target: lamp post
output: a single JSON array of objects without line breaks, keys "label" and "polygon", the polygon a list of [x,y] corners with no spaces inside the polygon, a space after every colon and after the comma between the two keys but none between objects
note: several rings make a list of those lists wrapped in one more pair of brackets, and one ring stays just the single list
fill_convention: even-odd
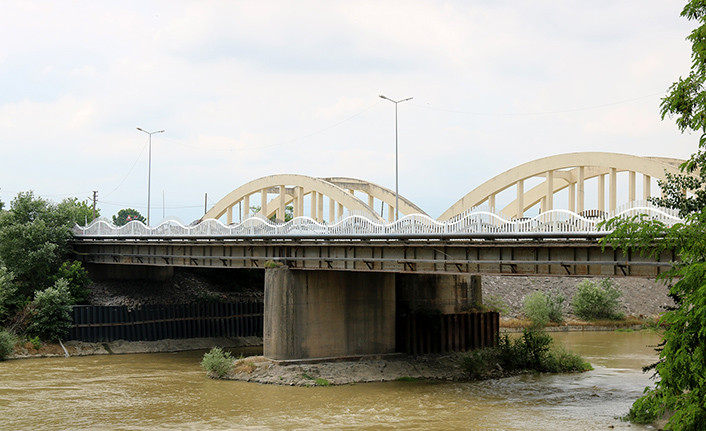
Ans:
[{"label": "lamp post", "polygon": [[165,132],[162,130],[151,132],[149,132],[139,127],[136,129],[149,135],[148,155],[148,195],[147,212],[147,216],[146,218],[148,227],[150,224],[150,204],[151,204],[150,200],[151,194],[150,196],[151,190],[151,138],[153,134],[161,133]]},{"label": "lamp post", "polygon": [[398,220],[399,216],[399,201],[398,178],[398,137],[397,104],[414,99],[411,97],[400,100],[394,100],[387,97],[383,95],[379,95],[380,98],[387,100],[395,104],[395,220]]}]

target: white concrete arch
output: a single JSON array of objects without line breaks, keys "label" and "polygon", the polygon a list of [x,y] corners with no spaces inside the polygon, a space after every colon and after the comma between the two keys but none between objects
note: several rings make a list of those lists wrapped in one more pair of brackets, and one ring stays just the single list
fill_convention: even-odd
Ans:
[{"label": "white concrete arch", "polygon": [[[251,195],[259,193],[261,213],[268,218],[274,215],[279,219],[283,221],[286,204],[293,203],[295,217],[304,214],[304,197],[309,196],[312,218],[318,221],[323,221],[325,217],[323,208],[324,196],[329,198],[329,222],[336,218],[336,211],[340,219],[344,208],[370,217],[375,220],[383,221],[381,217],[368,205],[344,189],[325,180],[304,175],[294,174],[279,174],[264,177],[251,181],[235,189],[219,201],[204,215],[203,219],[219,219],[226,213],[228,224],[232,223],[232,208],[239,203],[248,211],[251,203]],[[267,200],[270,193],[279,194],[275,199]]]},{"label": "white concrete arch", "polygon": [[[368,196],[368,206],[373,207],[373,202],[375,198],[387,204],[390,214],[394,213],[395,201],[395,192],[378,184],[355,178],[339,177],[331,177],[322,179],[347,190],[352,191],[360,191],[364,193]],[[399,212],[404,215],[415,214],[420,214],[427,215],[423,210],[408,199],[400,195],[399,198]]]},{"label": "white concrete arch", "polygon": [[[643,200],[650,195],[651,178],[665,179],[665,173],[679,173],[679,166],[684,160],[656,157],[642,157],[619,153],[597,152],[584,152],[562,154],[543,158],[528,162],[504,172],[482,184],[464,196],[441,215],[438,220],[443,221],[458,215],[471,208],[487,203],[491,208],[495,208],[495,195],[513,186],[517,188],[517,198],[503,209],[504,214],[511,217],[523,217],[524,211],[541,202],[544,211],[553,209],[553,195],[562,190],[569,188],[569,210],[580,212],[584,211],[584,184],[587,179],[598,177],[598,210],[605,210],[605,177],[609,178],[608,209],[613,211],[616,206],[617,172],[629,172],[629,198],[635,201],[635,180],[638,173],[643,175]],[[545,181],[526,192],[524,188],[524,181],[534,177],[543,177]]]}]

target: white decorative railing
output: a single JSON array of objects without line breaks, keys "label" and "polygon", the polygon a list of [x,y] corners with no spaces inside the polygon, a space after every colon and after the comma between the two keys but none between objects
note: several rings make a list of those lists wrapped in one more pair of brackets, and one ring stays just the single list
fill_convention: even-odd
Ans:
[{"label": "white decorative railing", "polygon": [[231,237],[304,236],[308,237],[345,236],[355,236],[359,235],[389,237],[409,235],[422,236],[490,234],[501,234],[509,236],[513,234],[541,234],[546,233],[567,234],[604,233],[608,231],[596,227],[600,222],[615,217],[629,217],[642,214],[651,219],[660,221],[668,225],[683,222],[673,210],[647,205],[624,208],[600,217],[587,217],[565,210],[551,210],[534,217],[515,220],[508,220],[492,212],[477,210],[445,222],[439,222],[425,215],[417,214],[408,215],[392,223],[380,223],[359,215],[352,215],[334,224],[320,223],[308,217],[298,217],[285,223],[276,223],[261,217],[251,217],[237,224],[226,225],[217,220],[209,219],[192,226],[186,226],[176,220],[168,220],[153,228],[149,227],[138,221],[132,221],[123,226],[115,226],[105,219],[96,220],[86,227],[74,226],[74,235],[78,237],[186,237]]}]

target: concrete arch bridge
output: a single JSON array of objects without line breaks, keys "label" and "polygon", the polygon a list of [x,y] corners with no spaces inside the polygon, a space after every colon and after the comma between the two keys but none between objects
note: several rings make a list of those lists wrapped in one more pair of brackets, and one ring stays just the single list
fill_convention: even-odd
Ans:
[{"label": "concrete arch bridge", "polygon": [[[394,220],[395,192],[374,183],[352,178],[335,177],[331,178],[319,178],[295,174],[280,174],[255,179],[235,189],[214,205],[204,216],[202,220],[219,219],[225,215],[227,224],[233,223],[233,212],[236,205],[243,210],[243,219],[251,215],[251,203],[259,203],[260,209],[258,214],[267,218],[274,217],[278,220],[284,220],[286,208],[291,205],[294,218],[305,215],[305,206],[309,208],[309,216],[316,221],[332,223],[343,218],[344,212],[350,215],[360,215],[379,222],[385,222],[385,215],[390,223]],[[423,210],[407,199],[400,195],[399,204],[401,214],[426,214]],[[376,202],[381,207],[380,213],[375,212]],[[324,204],[327,200],[327,209]]]},{"label": "concrete arch bridge", "polygon": [[[562,209],[582,215],[601,215],[614,212],[621,206],[633,206],[637,202],[645,202],[653,193],[653,180],[665,180],[667,173],[679,174],[679,166],[684,160],[659,157],[643,157],[619,153],[599,152],[582,152],[556,155],[527,162],[495,176],[469,192],[450,207],[439,217],[439,221],[453,221],[482,206],[508,220],[522,219],[527,211],[539,204],[541,213]],[[338,177],[320,178],[294,174],[282,174],[258,178],[235,189],[214,205],[201,220],[226,218],[225,224],[232,224],[234,208],[238,205],[240,219],[251,217],[251,203],[260,203],[259,215],[284,221],[287,206],[293,206],[293,217],[308,215],[317,222],[335,223],[347,215],[359,215],[378,222],[394,222],[395,196],[393,191],[377,184],[359,179]],[[401,195],[399,201],[399,213],[405,215],[418,214],[427,215],[422,209]],[[587,206],[587,186],[590,180],[595,183],[596,206]],[[513,191],[514,199],[499,209],[496,205],[498,195]],[[627,181],[627,199],[619,203],[619,183]],[[555,204],[560,193],[567,193],[565,208],[557,208]],[[638,175],[641,176],[641,196],[638,200]]]}]

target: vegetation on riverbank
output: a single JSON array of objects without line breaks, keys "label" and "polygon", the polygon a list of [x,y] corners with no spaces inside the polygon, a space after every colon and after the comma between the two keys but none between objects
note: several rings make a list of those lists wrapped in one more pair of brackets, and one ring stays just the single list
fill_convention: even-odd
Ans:
[{"label": "vegetation on riverbank", "polygon": [[72,304],[79,304],[87,299],[87,287],[90,282],[87,273],[80,263],[71,260],[69,245],[72,227],[76,224],[83,224],[93,217],[93,209],[85,202],[80,202],[76,199],[66,199],[58,204],[36,197],[31,191],[18,194],[7,210],[0,202],[0,327],[15,337],[29,339],[35,336],[47,341],[59,340],[66,336],[71,323],[69,311]]},{"label": "vegetation on riverbank", "polygon": [[610,220],[605,227],[613,231],[604,242],[629,252],[658,257],[667,253],[676,255],[676,263],[662,278],[670,287],[670,294],[677,306],[662,315],[660,322],[665,325],[662,344],[659,348],[659,361],[645,370],[654,370],[656,382],[654,386],[645,390],[645,394],[634,403],[628,415],[628,420],[644,423],[662,419],[665,415],[670,416],[664,428],[678,430],[703,430],[706,426],[706,330],[706,93],[706,2],[702,0],[690,0],[685,6],[680,15],[698,23],[688,38],[692,43],[692,66],[689,75],[675,82],[661,104],[661,117],[674,116],[679,130],[699,133],[700,137],[698,150],[681,167],[682,174],[673,175],[667,174],[667,180],[660,183],[663,193],[663,198],[652,199],[657,204],[677,209],[685,222],[669,227],[660,221],[641,217]]},{"label": "vegetation on riverbank", "polygon": [[[592,280],[585,280],[578,284],[576,292],[571,299],[570,304],[574,315],[586,322],[607,322],[620,321],[626,319],[626,315],[620,311],[618,299],[622,294],[619,288],[611,279],[606,278],[598,281]],[[551,323],[561,325],[565,320],[562,306],[567,298],[561,293],[552,291],[546,292],[536,291],[525,296],[523,302],[523,314],[529,319],[531,328],[540,329]]]},{"label": "vegetation on riverbank", "polygon": [[567,351],[562,347],[554,346],[552,338],[544,331],[533,329],[525,329],[521,337],[511,339],[506,333],[500,336],[496,347],[481,348],[471,352],[463,359],[463,367],[470,377],[476,379],[489,375],[491,371],[496,369],[502,372],[513,373],[527,371],[547,372],[552,373],[581,372],[591,370],[591,365],[578,355]]},{"label": "vegetation on riverbank", "polygon": [[553,338],[543,331],[535,330],[526,330],[521,337],[511,337],[505,334],[499,338],[497,347],[483,348],[468,352],[459,352],[413,356],[395,355],[377,358],[363,358],[352,361],[339,361],[308,363],[280,363],[260,356],[235,358],[220,348],[214,348],[203,356],[201,363],[209,378],[256,382],[261,383],[303,386],[322,386],[379,381],[411,381],[422,379],[463,381],[505,377],[526,372],[566,373],[592,370],[591,365],[578,355],[566,351],[563,347],[553,345]]}]

